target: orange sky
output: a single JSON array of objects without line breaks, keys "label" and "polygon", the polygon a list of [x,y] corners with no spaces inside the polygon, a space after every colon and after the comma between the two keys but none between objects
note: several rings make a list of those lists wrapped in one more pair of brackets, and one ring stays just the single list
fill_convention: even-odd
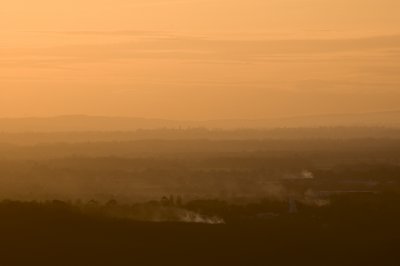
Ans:
[{"label": "orange sky", "polygon": [[110,115],[180,119],[257,118],[303,114],[362,112],[397,109],[400,102],[400,1],[396,0],[154,0],[34,0],[2,0],[0,6],[0,117],[31,116],[47,116],[68,114]]}]

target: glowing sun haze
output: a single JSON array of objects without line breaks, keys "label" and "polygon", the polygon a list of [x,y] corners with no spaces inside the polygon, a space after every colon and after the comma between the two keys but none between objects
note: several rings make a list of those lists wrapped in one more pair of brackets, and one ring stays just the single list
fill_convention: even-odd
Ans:
[{"label": "glowing sun haze", "polygon": [[1,0],[0,8],[0,117],[45,116],[76,114],[184,119],[246,118],[253,119],[292,115],[378,111],[398,108],[400,101],[400,1],[395,0],[159,0]]}]

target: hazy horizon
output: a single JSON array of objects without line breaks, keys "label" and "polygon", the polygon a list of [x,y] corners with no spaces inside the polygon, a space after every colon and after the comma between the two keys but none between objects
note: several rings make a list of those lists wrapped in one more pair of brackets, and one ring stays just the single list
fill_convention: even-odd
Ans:
[{"label": "hazy horizon", "polygon": [[329,116],[354,115],[384,114],[385,113],[396,113],[400,112],[400,108],[395,109],[386,109],[374,110],[362,112],[342,112],[304,113],[298,114],[263,117],[259,118],[241,117],[218,117],[211,119],[185,119],[162,117],[164,116],[156,117],[137,116],[129,115],[108,115],[105,113],[94,114],[80,113],[63,113],[57,114],[41,115],[11,116],[0,116],[0,119],[42,119],[51,118],[74,117],[92,117],[115,118],[128,118],[137,119],[160,120],[183,121],[194,121],[235,120],[261,120],[278,119],[293,118],[306,117]]},{"label": "hazy horizon", "polygon": [[352,266],[398,265],[400,250],[400,73],[400,0],[0,0],[0,265],[74,265],[221,266],[266,265],[287,266],[300,265]]}]

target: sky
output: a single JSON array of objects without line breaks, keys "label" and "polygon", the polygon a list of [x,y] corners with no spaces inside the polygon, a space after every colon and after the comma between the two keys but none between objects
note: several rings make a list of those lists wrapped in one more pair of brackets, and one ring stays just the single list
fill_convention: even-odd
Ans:
[{"label": "sky", "polygon": [[261,119],[275,117],[318,114],[371,112],[400,109],[400,1],[396,0],[159,0],[1,0],[0,5],[0,117],[53,116],[75,114],[153,118],[202,120],[217,119]]}]

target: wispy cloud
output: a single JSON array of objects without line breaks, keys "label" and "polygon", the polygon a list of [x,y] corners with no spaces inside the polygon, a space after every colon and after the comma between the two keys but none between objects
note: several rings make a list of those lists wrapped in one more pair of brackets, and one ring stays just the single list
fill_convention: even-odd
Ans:
[{"label": "wispy cloud", "polygon": [[[251,39],[234,39],[184,35],[169,32],[135,31],[72,31],[46,32],[45,34],[66,35],[71,39],[81,39],[81,36],[97,36],[94,42],[41,47],[0,48],[0,69],[28,69],[61,71],[65,73],[58,79],[73,78],[68,72],[77,73],[82,70],[89,71],[94,68],[105,68],[114,72],[113,77],[128,82],[133,79],[131,73],[133,68],[144,76],[136,83],[145,83],[151,86],[182,86],[248,88],[292,88],[313,91],[322,89],[328,91],[340,90],[375,91],[379,90],[396,91],[400,85],[400,79],[397,73],[400,68],[400,35],[376,36],[361,38],[332,38],[296,39],[292,38],[270,39],[266,35]],[[196,65],[210,65],[209,69],[231,68],[236,78],[208,73],[205,80],[196,71]],[[162,71],[168,71],[168,66],[178,63],[193,67],[188,77],[175,73],[171,76],[164,75]],[[162,62],[163,68],[159,70],[152,70],[150,66],[154,61]],[[149,77],[150,73],[164,76],[154,80]],[[149,67],[146,73],[138,71],[142,67]],[[300,69],[304,76],[296,74]],[[93,75],[85,79],[94,79]],[[304,68],[308,69],[305,73]]]},{"label": "wispy cloud", "polygon": [[[60,63],[98,62],[102,61],[107,62],[111,60],[123,61],[135,59],[184,60],[193,62],[200,61],[210,61],[230,63],[239,62],[255,63],[260,62],[316,60],[350,60],[357,56],[368,57],[372,60],[376,58],[388,60],[397,60],[400,54],[400,35],[347,39],[292,39],[270,40],[266,38],[251,40],[225,39],[214,39],[201,37],[183,36],[153,32],[139,31],[80,31],[78,32],[59,32],[63,34],[83,35],[122,36],[127,37],[126,41],[117,42],[104,39],[104,43],[55,46],[55,47],[14,49],[10,50],[0,48],[0,54],[6,54],[8,58],[17,57],[35,57],[38,61]],[[1,64],[8,64],[3,59]],[[132,35],[137,38],[131,39]]]}]

